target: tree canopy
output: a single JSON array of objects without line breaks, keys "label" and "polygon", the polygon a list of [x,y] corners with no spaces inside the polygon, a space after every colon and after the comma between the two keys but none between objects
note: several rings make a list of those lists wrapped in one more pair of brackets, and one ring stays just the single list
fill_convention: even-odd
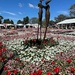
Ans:
[{"label": "tree canopy", "polygon": [[13,24],[14,24],[13,20],[8,19],[4,19],[4,22],[2,23]]},{"label": "tree canopy", "polygon": [[68,18],[69,17],[63,14],[61,14],[59,15],[56,17],[55,16],[55,21],[58,22],[62,21]]},{"label": "tree canopy", "polygon": [[30,23],[35,24],[33,23],[38,23],[38,18],[36,17],[34,17],[30,19]]},{"label": "tree canopy", "polygon": [[71,5],[70,9],[69,7],[70,15],[71,17],[75,17],[75,4],[74,4],[72,5]]},{"label": "tree canopy", "polygon": [[2,22],[3,16],[0,16],[0,25]]},{"label": "tree canopy", "polygon": [[23,24],[23,21],[19,20],[18,19],[17,24]]},{"label": "tree canopy", "polygon": [[25,24],[29,23],[29,17],[27,15],[24,19],[23,17],[23,24]]}]

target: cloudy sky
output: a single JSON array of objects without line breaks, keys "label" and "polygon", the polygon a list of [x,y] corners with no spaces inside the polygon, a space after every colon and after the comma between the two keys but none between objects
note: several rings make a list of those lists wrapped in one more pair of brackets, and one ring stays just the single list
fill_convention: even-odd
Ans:
[{"label": "cloudy sky", "polygon": [[[16,24],[17,20],[21,19],[19,20],[22,20],[24,17],[29,16],[29,18],[36,17],[38,17],[38,13],[39,9],[37,5],[38,5],[39,1],[40,0],[0,0],[0,15],[4,17],[4,19],[8,19],[6,18],[12,19]],[[74,4],[75,4],[75,0],[52,0],[50,4],[49,2],[50,8],[50,12],[51,14],[50,19],[53,20],[54,20],[54,17],[56,17],[60,14],[70,15],[69,14],[69,10],[68,10],[71,5]],[[45,5],[45,1],[47,0],[44,0],[43,3],[43,5]],[[44,12],[43,14],[43,19],[44,17]],[[45,10],[42,11],[45,12]]]}]

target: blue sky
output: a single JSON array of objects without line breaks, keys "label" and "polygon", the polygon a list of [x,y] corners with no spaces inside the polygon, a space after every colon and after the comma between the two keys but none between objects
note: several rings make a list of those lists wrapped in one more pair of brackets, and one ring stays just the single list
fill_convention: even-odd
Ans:
[{"label": "blue sky", "polygon": [[[29,16],[29,18],[36,17],[38,17],[38,13],[39,9],[37,6],[39,2],[39,0],[0,0],[0,15],[4,17],[4,19],[8,19],[6,18],[12,19],[16,24],[17,20],[21,19],[19,20],[22,20],[24,17]],[[75,4],[75,0],[52,0],[50,4],[49,2],[50,8],[50,16],[51,14],[50,19],[53,20],[54,20],[54,17],[56,17],[60,14],[69,15],[69,10],[68,10],[71,5],[74,4]],[[44,0],[43,3],[43,5],[45,5],[45,1],[47,0]],[[44,17],[45,13],[44,15],[43,13],[43,19]]]}]

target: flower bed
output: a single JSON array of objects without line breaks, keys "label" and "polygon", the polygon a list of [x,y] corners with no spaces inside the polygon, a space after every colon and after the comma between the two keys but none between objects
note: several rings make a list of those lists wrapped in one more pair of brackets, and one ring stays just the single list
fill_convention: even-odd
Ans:
[{"label": "flower bed", "polygon": [[[62,51],[63,53],[63,51],[67,52],[68,50],[75,49],[75,41],[67,40],[63,40],[59,39],[58,42],[59,40],[59,45],[54,46],[54,47],[47,46],[46,45],[44,49],[37,49],[37,47],[36,46],[32,47],[28,47],[27,49],[23,48],[26,46],[22,45],[23,44],[23,40],[19,39],[21,40],[14,40],[6,42],[5,43],[7,46],[7,48],[17,52],[17,53],[21,59],[22,60],[24,60],[25,62],[25,60],[33,62],[37,61],[41,61],[42,58],[43,60],[43,58],[47,60],[49,60],[53,57],[55,56],[53,55],[57,55],[55,54]],[[55,39],[55,38],[54,37],[54,39]]]},{"label": "flower bed", "polygon": [[[70,40],[66,38],[66,40],[59,37],[54,37],[53,40],[59,44],[55,44],[54,46],[54,42],[53,45],[50,45],[50,43],[47,42],[50,42],[49,39],[48,39],[43,42],[44,44],[44,48],[41,49],[36,46],[37,45],[36,43],[36,39],[32,40],[30,40],[28,39],[27,41],[23,39],[15,39],[7,41],[0,42],[0,74],[5,75],[75,75],[75,42],[74,40]],[[53,41],[51,41],[51,44],[52,44]],[[29,47],[26,47],[27,46]]]},{"label": "flower bed", "polygon": [[[75,74],[75,41],[63,40],[59,39],[58,41],[60,41],[58,46],[57,44],[55,47],[50,47],[48,46],[44,48],[46,49],[40,49],[42,50],[38,49],[37,51],[36,47],[30,48],[30,47],[25,50],[22,50],[23,47],[21,47],[21,42],[24,40],[16,40],[12,41],[4,42],[4,44],[0,43],[0,65],[7,61],[8,62],[4,65],[3,70],[4,70],[2,74],[3,75],[7,75],[5,74],[9,75],[13,74],[18,75],[26,75],[24,74],[29,75],[29,74],[32,75],[47,75],[45,74],[50,75],[68,75]],[[5,44],[6,42],[6,46]],[[32,56],[32,60],[31,58]],[[26,56],[23,56],[24,55]],[[12,57],[14,58],[11,58]]]}]

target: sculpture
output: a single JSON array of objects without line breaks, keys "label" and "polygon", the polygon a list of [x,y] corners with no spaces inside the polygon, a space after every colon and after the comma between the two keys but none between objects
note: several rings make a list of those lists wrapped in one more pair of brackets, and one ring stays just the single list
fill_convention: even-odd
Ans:
[{"label": "sculpture", "polygon": [[50,15],[50,10],[49,12],[50,7],[48,3],[52,0],[47,0],[45,4],[47,5],[44,7],[46,12],[45,13],[46,25],[45,29],[46,27],[44,36],[43,40],[45,40],[47,29],[49,23]]},{"label": "sculpture", "polygon": [[[45,2],[46,6],[42,5],[42,1],[44,0],[40,0],[40,3],[38,4],[39,10],[39,14],[38,12],[39,17],[39,21],[40,29],[40,40],[41,38],[41,30],[42,20],[43,8],[45,9],[45,17],[46,21],[46,25],[45,29],[46,27],[44,36],[43,40],[45,40],[47,29],[49,22],[50,17],[50,13],[49,8],[50,10],[49,2],[51,2],[51,0],[46,0],[46,4]],[[39,29],[38,28],[38,30],[39,30]]]},{"label": "sculpture", "polygon": [[[39,19],[40,31],[40,41],[41,39],[41,31],[42,19],[43,10],[42,7],[43,9],[42,2],[44,0],[40,0],[40,3],[38,4],[39,10],[38,15]],[[39,25],[38,27],[38,33],[39,35]],[[38,35],[37,37],[38,40]]]}]

